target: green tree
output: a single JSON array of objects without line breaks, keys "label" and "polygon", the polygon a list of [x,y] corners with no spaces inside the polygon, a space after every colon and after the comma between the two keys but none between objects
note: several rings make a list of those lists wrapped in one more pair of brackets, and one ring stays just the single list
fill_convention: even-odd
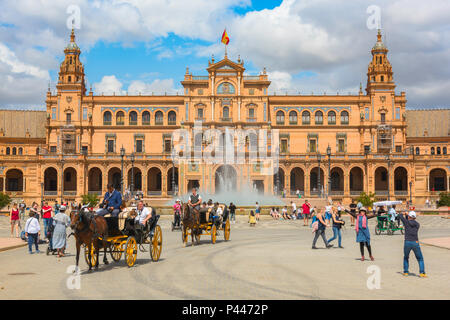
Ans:
[{"label": "green tree", "polygon": [[446,192],[441,192],[439,195],[438,207],[445,206],[450,206],[450,193]]},{"label": "green tree", "polygon": [[99,198],[97,194],[84,194],[86,195],[82,195],[82,201],[83,205],[90,203],[91,206],[94,207],[98,204],[100,199]]},{"label": "green tree", "polygon": [[11,203],[11,199],[8,194],[2,193],[0,191],[0,208],[1,208],[5,207]]},{"label": "green tree", "polygon": [[372,207],[372,206],[375,201],[375,193],[370,192],[368,193],[362,192],[358,198],[357,201],[362,203],[364,207]]}]

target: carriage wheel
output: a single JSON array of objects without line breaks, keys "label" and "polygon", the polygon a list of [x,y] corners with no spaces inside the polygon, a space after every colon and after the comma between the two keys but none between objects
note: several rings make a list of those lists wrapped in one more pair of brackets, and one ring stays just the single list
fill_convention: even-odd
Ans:
[{"label": "carriage wheel", "polygon": [[229,219],[228,219],[225,225],[224,232],[224,237],[225,241],[228,241],[230,237],[231,227],[230,228],[230,223]]},{"label": "carriage wheel", "polygon": [[116,262],[118,262],[120,259],[122,254],[123,248],[121,247],[123,247],[121,242],[113,242],[110,247],[110,252],[112,259]]},{"label": "carriage wheel", "polygon": [[375,233],[376,235],[380,235],[381,234],[381,230],[378,224],[375,226]]},{"label": "carriage wheel", "polygon": [[89,250],[91,253],[91,266],[94,267],[96,266],[97,260],[96,252],[95,248],[93,244],[91,244],[89,248],[85,244],[84,248],[85,258],[86,263],[89,265]]},{"label": "carriage wheel", "polygon": [[162,233],[161,229],[159,225],[155,226],[155,230],[150,246],[150,254],[153,261],[158,261],[160,257],[162,249]]},{"label": "carriage wheel", "polygon": [[187,228],[183,225],[181,229],[182,232],[181,233],[182,241],[185,246],[187,243],[188,234],[187,233]]},{"label": "carriage wheel", "polygon": [[389,235],[393,235],[394,231],[389,227],[388,226],[387,233]]},{"label": "carriage wheel", "polygon": [[214,224],[211,229],[211,240],[214,245],[216,242],[216,234],[217,232],[216,225]]},{"label": "carriage wheel", "polygon": [[137,247],[137,243],[134,237],[130,236],[127,240],[125,246],[125,259],[128,266],[128,267],[132,267],[135,264],[137,256],[137,252],[138,248]]}]

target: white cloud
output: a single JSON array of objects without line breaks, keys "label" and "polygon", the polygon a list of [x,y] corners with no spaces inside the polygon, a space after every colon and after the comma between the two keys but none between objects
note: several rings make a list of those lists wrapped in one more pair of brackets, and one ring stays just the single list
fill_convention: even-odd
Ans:
[{"label": "white cloud", "polygon": [[125,93],[126,92],[122,90],[122,83],[117,79],[115,75],[112,75],[108,76],[104,76],[100,82],[93,85],[95,93],[99,95],[105,94],[106,95],[113,95],[111,94],[121,95]]},{"label": "white cloud", "polygon": [[143,94],[141,95],[162,94],[166,93],[173,94],[180,91],[174,88],[174,83],[173,79],[155,79],[152,83],[148,83],[138,80],[134,81],[129,85],[128,89],[128,93],[132,95]]}]

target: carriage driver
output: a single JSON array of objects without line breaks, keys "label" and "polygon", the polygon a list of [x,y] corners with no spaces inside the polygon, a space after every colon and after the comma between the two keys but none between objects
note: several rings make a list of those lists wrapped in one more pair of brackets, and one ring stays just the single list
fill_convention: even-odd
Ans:
[{"label": "carriage driver", "polygon": [[107,214],[111,214],[112,216],[117,217],[120,211],[120,207],[122,203],[122,198],[121,193],[114,189],[114,188],[112,184],[108,184],[107,188],[108,190],[105,194],[103,202],[105,205],[105,207],[97,210],[95,214],[103,216]]},{"label": "carriage driver", "polygon": [[192,193],[189,197],[188,204],[195,209],[198,210],[200,209],[201,200],[202,200],[201,196],[197,193],[197,189],[195,187],[192,189]]}]

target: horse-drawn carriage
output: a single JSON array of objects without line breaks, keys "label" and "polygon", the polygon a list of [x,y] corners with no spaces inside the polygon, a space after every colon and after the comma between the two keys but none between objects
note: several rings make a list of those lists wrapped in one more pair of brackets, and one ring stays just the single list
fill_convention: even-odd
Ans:
[{"label": "horse-drawn carriage", "polygon": [[[142,252],[149,252],[151,259],[155,262],[159,260],[162,249],[162,234],[161,227],[157,224],[159,217],[153,209],[153,217],[145,227],[135,221],[135,210],[131,208],[121,212],[118,217],[105,216],[103,217],[106,224],[106,229],[103,225],[102,217],[94,217],[92,212],[87,211],[87,206],[83,206],[73,215],[72,220],[75,220],[75,231],[79,223],[85,225],[79,229],[79,237],[76,230],[75,233],[77,240],[77,264],[78,266],[79,247],[83,242],[85,259],[91,270],[92,266],[98,267],[99,252],[102,247],[104,250],[104,262],[107,263],[106,253],[108,249],[112,259],[116,262],[120,261],[123,253],[124,255],[126,264],[131,267],[135,264],[138,250]],[[86,229],[86,238],[81,242],[83,229]],[[148,250],[145,248],[148,244]],[[89,229],[91,235],[89,236]]]},{"label": "horse-drawn carriage", "polygon": [[186,245],[188,240],[188,236],[190,235],[192,239],[192,244],[199,244],[201,235],[206,235],[211,236],[211,242],[215,245],[219,231],[223,231],[224,239],[227,242],[230,238],[230,234],[231,230],[229,216],[229,210],[225,204],[218,204],[222,207],[223,215],[216,215],[216,211],[211,208],[205,213],[210,216],[207,222],[206,217],[202,217],[200,212],[191,207],[188,203],[182,204],[182,212],[181,235],[183,244]]},{"label": "horse-drawn carriage", "polygon": [[[395,219],[392,219],[391,215],[388,213],[381,215],[377,216],[377,222],[375,228],[375,234],[379,236],[382,232],[386,231],[388,235],[393,235],[396,231],[400,231],[403,235],[404,231],[403,227],[396,223]],[[376,202],[373,204],[374,208],[383,206],[383,207],[387,206],[386,207],[395,205],[403,203],[400,201],[379,201],[381,202]]]}]

